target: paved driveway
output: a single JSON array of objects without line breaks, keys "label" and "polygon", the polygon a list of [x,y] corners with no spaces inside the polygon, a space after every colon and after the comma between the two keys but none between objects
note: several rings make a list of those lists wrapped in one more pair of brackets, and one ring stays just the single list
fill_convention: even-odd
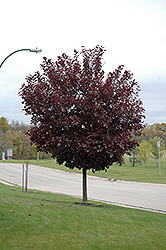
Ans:
[{"label": "paved driveway", "polygon": [[[144,183],[121,181],[110,181],[106,179],[97,177],[88,176],[88,200],[94,200],[124,206],[166,213],[166,184],[158,184]],[[57,193],[65,194],[78,197],[82,197],[82,174],[71,173],[54,169],[46,168],[38,166],[31,165],[29,166],[28,181],[28,189],[32,189],[52,192]],[[0,163],[0,181],[6,183],[10,183],[22,186],[22,164],[4,163]]]}]

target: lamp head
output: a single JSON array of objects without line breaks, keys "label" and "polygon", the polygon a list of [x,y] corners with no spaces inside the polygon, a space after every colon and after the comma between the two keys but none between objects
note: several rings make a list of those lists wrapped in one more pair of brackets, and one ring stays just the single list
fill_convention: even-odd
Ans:
[{"label": "lamp head", "polygon": [[42,49],[34,48],[36,49],[29,49],[30,53],[31,52],[39,53],[42,52]]}]

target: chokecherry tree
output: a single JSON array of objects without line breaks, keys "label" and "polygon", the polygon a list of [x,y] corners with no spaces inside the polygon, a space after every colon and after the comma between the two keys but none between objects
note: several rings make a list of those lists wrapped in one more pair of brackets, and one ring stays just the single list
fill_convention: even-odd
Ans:
[{"label": "chokecherry tree", "polygon": [[41,66],[41,72],[36,72],[32,75],[26,76],[26,82],[22,86],[19,93],[23,100],[24,108],[27,115],[31,115],[31,124],[33,125],[28,132],[31,141],[36,144],[38,151],[50,152],[60,165],[64,163],[66,167],[72,169],[77,168],[83,170],[83,202],[87,204],[87,198],[86,171],[91,169],[93,172],[102,170],[106,170],[115,162],[121,164],[124,153],[131,151],[138,143],[135,138],[141,134],[143,127],[144,110],[142,102],[139,97],[140,87],[130,71],[123,70],[124,66],[122,65],[106,76],[102,68],[102,63],[103,55],[105,51],[104,47],[98,45],[92,49],[82,48],[81,52],[74,50],[73,58],[63,53],[55,62],[44,57]]}]

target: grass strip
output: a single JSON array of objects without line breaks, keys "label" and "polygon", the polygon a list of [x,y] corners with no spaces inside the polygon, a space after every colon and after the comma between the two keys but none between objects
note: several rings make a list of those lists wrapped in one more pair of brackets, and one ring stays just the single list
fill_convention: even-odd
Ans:
[{"label": "grass strip", "polygon": [[165,239],[166,231],[166,215],[152,212],[120,207],[107,204],[100,203],[96,206],[94,202],[88,206],[80,206],[81,200],[73,197],[37,191],[33,192],[23,193],[20,188],[7,186],[0,184],[0,249],[6,250],[11,249],[58,249],[66,250],[75,249],[79,250],[98,249],[132,249],[138,249],[142,250],[151,249],[166,249]]}]

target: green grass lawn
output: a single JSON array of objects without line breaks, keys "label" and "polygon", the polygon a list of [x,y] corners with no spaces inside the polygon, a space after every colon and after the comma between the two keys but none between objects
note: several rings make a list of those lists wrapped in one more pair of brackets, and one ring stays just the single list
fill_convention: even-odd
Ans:
[{"label": "green grass lawn", "polygon": [[[138,165],[138,164],[134,167],[132,167],[130,162],[129,161],[129,157],[125,157],[125,162],[126,163],[121,166],[117,164],[112,165],[107,172],[103,171],[97,172],[94,174],[90,171],[88,171],[88,174],[105,178],[122,180],[131,181],[147,182],[156,183],[161,183],[166,184],[166,153],[165,155],[161,160],[161,176],[159,176],[159,169],[156,167],[154,159],[150,159],[147,163],[147,167],[145,168],[144,164]],[[67,168],[63,165],[58,165],[54,159],[48,159],[46,160],[38,160],[40,161],[34,160],[28,160],[29,164],[39,165],[45,167],[54,168],[67,171],[73,171],[79,173],[81,173],[81,171],[76,169],[72,170],[71,170]],[[9,162],[16,162],[20,163],[24,161],[19,161],[14,160]]]},{"label": "green grass lawn", "polygon": [[50,249],[67,250],[74,249],[78,250],[99,249],[103,250],[118,249],[138,250],[155,249],[162,250],[166,249],[166,215],[157,213],[126,208],[100,203],[100,206],[89,206],[77,205],[74,203],[82,201],[76,198],[60,195],[42,192],[23,193],[20,188],[7,186],[0,184],[0,249],[5,250],[12,249],[41,249],[45,250]]}]

